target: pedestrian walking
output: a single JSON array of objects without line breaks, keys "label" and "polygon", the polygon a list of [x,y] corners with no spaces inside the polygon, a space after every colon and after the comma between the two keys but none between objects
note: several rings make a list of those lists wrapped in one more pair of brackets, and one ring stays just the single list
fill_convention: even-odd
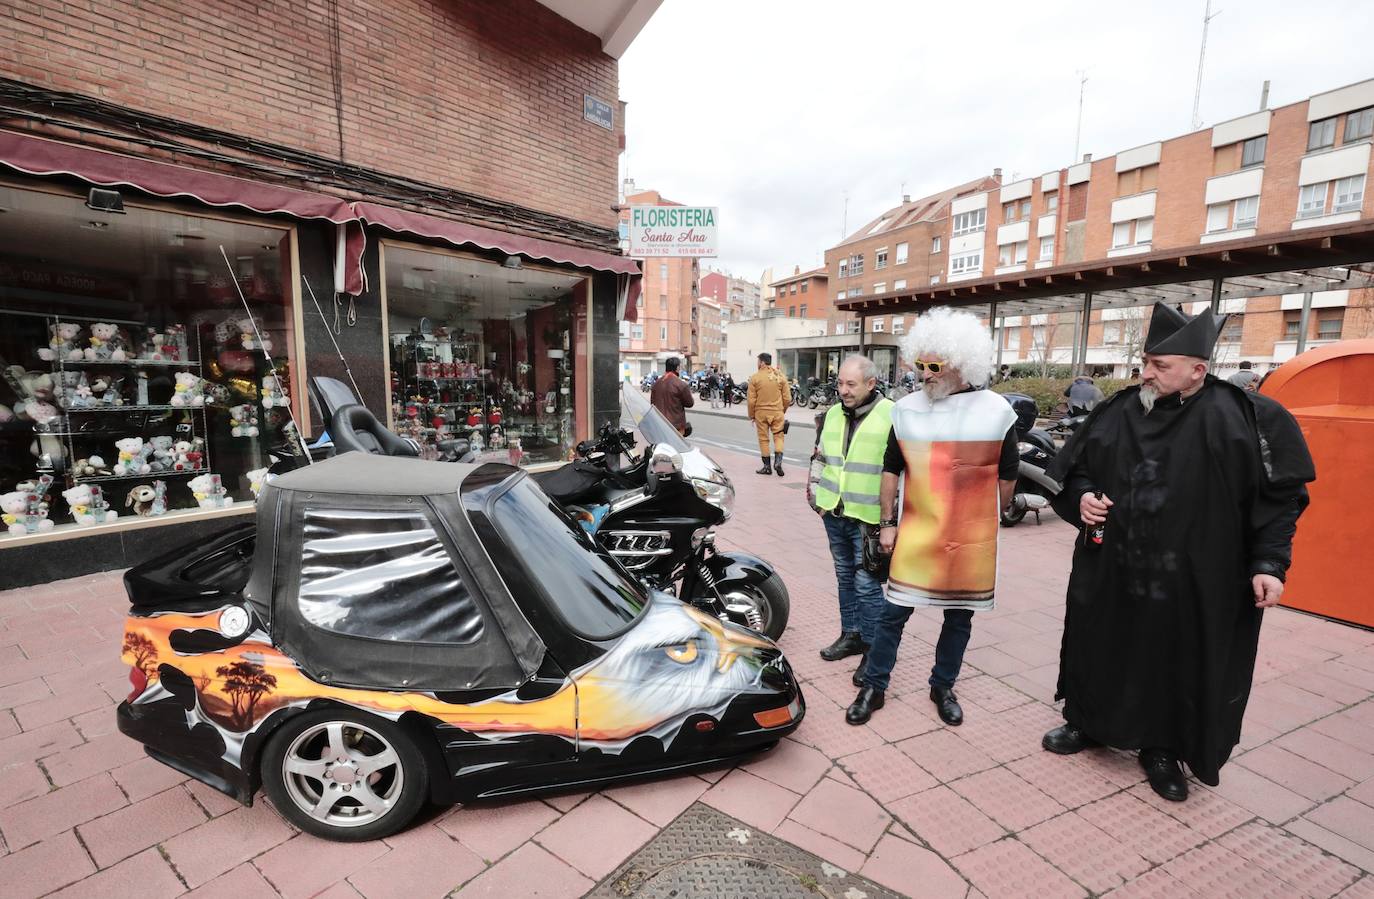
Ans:
[{"label": "pedestrian walking", "polygon": [[[891,413],[894,403],[876,391],[876,365],[864,355],[851,355],[841,364],[838,377],[839,403],[830,407],[817,429],[817,455],[821,463],[808,490],[814,509],[821,514],[835,568],[841,624],[840,637],[819,652],[825,661],[836,661],[856,654],[866,657],[873,639],[879,616],[885,603],[881,583],[864,565],[864,542],[874,540],[881,515],[879,500],[882,467],[891,428]],[[854,678],[857,683],[864,666],[862,657]]]},{"label": "pedestrian walking", "polygon": [[1095,410],[1046,473],[1064,485],[1053,506],[1064,519],[1083,528],[1069,579],[1057,695],[1064,699],[1065,724],[1044,735],[1043,748],[1062,755],[1100,744],[1137,751],[1151,787],[1164,799],[1183,802],[1189,792],[1180,761],[1203,783],[1214,786],[1239,737],[1252,680],[1263,610],[1281,599],[1297,521],[1309,501],[1305,484],[1314,478],[1313,464],[1298,424],[1277,402],[1209,375],[1208,361],[1225,317],[1206,312],[1194,318],[1157,302],[1148,332],[1141,385],[1125,388]]},{"label": "pedestrian walking", "polygon": [[[785,413],[791,402],[790,391],[785,377],[773,367],[771,354],[765,352],[758,354],[758,369],[748,382],[747,403],[747,417],[755,423],[763,466],[756,473],[765,475],[774,473],[783,477],[783,463]],[[770,457],[770,436],[772,444]]]},{"label": "pedestrian walking", "polygon": [[686,436],[690,434],[690,426],[687,421],[685,409],[693,406],[695,401],[689,386],[679,376],[680,361],[678,357],[670,357],[665,362],[665,373],[655,381],[650,393],[650,401],[652,406],[660,411],[680,434]]},{"label": "pedestrian walking", "polygon": [[[1000,512],[1012,499],[1019,464],[1012,408],[1000,395],[986,389],[993,373],[993,344],[989,331],[969,312],[940,308],[920,316],[904,342],[904,350],[923,379],[921,388],[895,403],[881,481],[880,547],[892,553],[887,597],[861,677],[861,689],[845,715],[850,724],[863,724],[882,706],[906,622],[917,606],[942,609],[943,620],[929,677],[930,697],[942,722],[954,727],[963,723],[963,711],[953,690],[971,634],[974,611],[993,609]],[[901,518],[896,506],[899,478],[903,479]]]},{"label": "pedestrian walking", "polygon": [[734,403],[734,393],[736,385],[731,373],[727,372],[722,377],[722,391],[724,399],[724,406],[729,409]]}]

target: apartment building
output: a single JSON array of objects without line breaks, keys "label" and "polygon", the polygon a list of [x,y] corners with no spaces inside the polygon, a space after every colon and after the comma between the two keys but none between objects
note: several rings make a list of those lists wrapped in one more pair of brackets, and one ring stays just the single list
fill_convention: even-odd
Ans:
[{"label": "apartment building", "polygon": [[774,281],[769,286],[773,291],[771,312],[788,318],[817,319],[826,319],[834,312],[829,297],[828,287],[829,277],[827,271],[823,268],[802,272],[798,266],[794,266],[794,274]]},{"label": "apartment building", "polygon": [[722,319],[726,321],[735,321],[759,317],[760,311],[761,293],[760,284],[724,272],[708,269],[700,278],[700,297],[713,299],[720,307]]},{"label": "apartment building", "polygon": [[[1083,160],[1058,170],[1004,184],[999,176],[953,189],[944,208],[933,209],[926,222],[910,223],[892,210],[826,254],[836,297],[897,292],[897,270],[877,268],[882,245],[911,247],[928,242],[924,271],[902,278],[908,284],[974,282],[998,276],[1374,218],[1365,190],[1371,173],[1371,140],[1374,136],[1374,79],[1325,92],[1282,107],[1248,112],[1199,131],[1130,148],[1104,158]],[[1369,290],[1334,290],[1315,293],[1307,333],[1300,335],[1302,294],[1229,300],[1222,309],[1232,315],[1217,351],[1218,369],[1224,374],[1245,358],[1262,370],[1291,358],[1299,347],[1374,334],[1374,298]],[[1002,361],[1068,361],[1077,328],[1072,314],[1010,317],[1002,321]],[[1095,310],[1090,325],[1087,364],[1105,373],[1126,374],[1138,361],[1145,309]],[[869,331],[880,333],[906,327],[906,316],[869,317]],[[836,327],[856,327],[842,320]]]}]

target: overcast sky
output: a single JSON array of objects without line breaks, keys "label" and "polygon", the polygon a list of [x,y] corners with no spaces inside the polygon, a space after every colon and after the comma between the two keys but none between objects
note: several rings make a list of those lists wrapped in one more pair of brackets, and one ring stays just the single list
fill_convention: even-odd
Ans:
[{"label": "overcast sky", "polygon": [[[768,265],[780,274],[821,264],[823,251],[841,239],[847,193],[849,231],[901,201],[902,184],[913,198],[1002,169],[1005,183],[1072,164],[1081,70],[1087,74],[1080,153],[1102,156],[1190,131],[1205,0],[1041,0],[1040,4],[966,1],[937,3],[912,0],[666,0],[621,60],[620,83],[628,141],[621,172],[681,203],[720,206],[721,256],[706,263],[755,280]],[[1270,108],[1374,76],[1374,4],[1364,0],[1214,0],[1199,113],[1205,127],[1258,109],[1263,80],[1271,80]]]}]

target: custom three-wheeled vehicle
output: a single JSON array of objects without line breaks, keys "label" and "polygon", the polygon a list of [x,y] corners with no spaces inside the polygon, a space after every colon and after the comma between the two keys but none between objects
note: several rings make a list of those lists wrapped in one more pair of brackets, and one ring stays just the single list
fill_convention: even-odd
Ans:
[{"label": "custom three-wheeled vehicle", "polygon": [[[425,801],[446,803],[553,788],[592,788],[606,781],[714,764],[769,748],[797,727],[805,711],[801,691],[783,654],[769,639],[648,588],[587,536],[522,470],[499,464],[471,465],[348,453],[275,478],[261,491],[255,524],[230,529],[203,545],[183,547],[129,571],[125,579],[132,606],[123,641],[133,690],[117,710],[119,730],[145,744],[149,755],[250,805],[260,786],[283,814],[307,832],[341,841],[377,838],[403,828]],[[675,452],[665,446],[650,463],[654,483],[682,476]]]}]

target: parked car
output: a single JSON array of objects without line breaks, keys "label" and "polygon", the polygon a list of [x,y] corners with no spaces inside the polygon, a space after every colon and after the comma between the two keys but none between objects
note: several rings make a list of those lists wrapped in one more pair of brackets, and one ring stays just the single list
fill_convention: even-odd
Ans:
[{"label": "parked car", "polygon": [[371,840],[400,830],[426,801],[449,802],[565,787],[585,788],[626,777],[716,764],[769,748],[800,724],[805,700],[786,659],[771,640],[647,588],[555,505],[525,472],[507,465],[447,463],[353,452],[275,477],[262,488],[255,524],[237,526],[200,545],[182,546],[125,574],[131,609],[125,625],[123,660],[130,665],[131,693],[117,708],[118,726],[154,758],[249,805],[261,786],[279,811],[304,831],[335,840]]}]

